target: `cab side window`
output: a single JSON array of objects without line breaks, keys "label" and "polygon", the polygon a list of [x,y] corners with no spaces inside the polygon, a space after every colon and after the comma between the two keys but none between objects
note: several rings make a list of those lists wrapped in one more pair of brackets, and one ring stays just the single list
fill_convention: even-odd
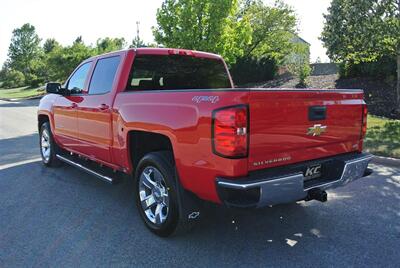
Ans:
[{"label": "cab side window", "polygon": [[71,91],[72,94],[76,93],[80,93],[84,88],[86,79],[89,71],[90,70],[91,62],[89,62],[80,66],[74,73],[71,77],[68,83],[67,89]]},{"label": "cab side window", "polygon": [[91,80],[89,88],[89,94],[102,94],[110,92],[112,88],[115,77],[120,61],[120,56],[114,56],[112,57],[104,58],[98,60],[94,71]]}]

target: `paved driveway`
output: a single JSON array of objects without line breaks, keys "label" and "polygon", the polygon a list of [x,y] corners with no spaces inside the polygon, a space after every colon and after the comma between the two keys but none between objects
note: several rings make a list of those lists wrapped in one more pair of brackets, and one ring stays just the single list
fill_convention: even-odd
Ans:
[{"label": "paved driveway", "polygon": [[320,203],[315,201],[249,211],[229,210],[209,204],[198,226],[191,234],[166,240],[156,237],[146,230],[133,206],[132,183],[128,180],[113,187],[67,165],[57,169],[44,168],[39,161],[36,119],[36,100],[13,103],[0,101],[0,267],[31,266],[35,267],[84,266],[187,266],[203,267],[238,266],[264,267],[269,266],[308,267],[312,266],[323,267],[400,267],[400,167],[373,166],[376,174],[345,187],[329,192],[329,203]]}]

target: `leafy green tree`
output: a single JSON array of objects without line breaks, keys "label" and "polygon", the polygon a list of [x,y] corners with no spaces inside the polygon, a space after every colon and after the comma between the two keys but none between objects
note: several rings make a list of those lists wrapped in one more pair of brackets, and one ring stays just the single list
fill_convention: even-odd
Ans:
[{"label": "leafy green tree", "polygon": [[25,77],[23,73],[19,71],[15,70],[7,70],[4,74],[4,81],[2,85],[2,87],[7,88],[12,88],[21,87],[25,85]]},{"label": "leafy green tree", "polygon": [[73,44],[84,44],[84,42],[82,36],[78,36],[74,41]]},{"label": "leafy green tree", "polygon": [[30,75],[33,71],[35,62],[40,59],[42,52],[40,45],[40,39],[35,30],[34,26],[29,24],[25,24],[20,28],[14,30],[12,35],[11,42],[8,53],[9,61],[9,68],[13,70],[21,72],[26,75]]},{"label": "leafy green tree", "polygon": [[41,48],[40,43],[41,40],[35,31],[35,27],[29,24],[24,24],[21,28],[15,29],[12,37],[8,55],[9,57],[0,72],[0,80],[4,81],[3,85],[8,87],[25,85],[37,86],[47,81],[65,81],[70,74],[82,61],[95,55],[122,49],[127,45],[124,38],[107,38],[98,39],[95,47],[89,46],[84,43],[82,36],[76,38],[71,46],[62,46],[53,38],[46,39]]},{"label": "leafy green tree", "polygon": [[54,73],[52,69],[50,69],[48,64],[49,56],[53,51],[59,50],[63,47],[53,38],[48,38],[50,39],[46,39],[43,45],[43,52],[38,59],[35,59],[32,63],[32,71],[26,75],[28,81],[30,81],[30,85],[35,87],[40,85],[44,83],[50,79],[52,73]]},{"label": "leafy green tree", "polygon": [[200,50],[221,54],[230,63],[234,62],[237,57],[243,55],[245,46],[248,45],[251,39],[251,29],[248,20],[244,17],[240,17],[238,0],[164,0],[161,7],[157,12],[157,26],[153,28],[153,32],[155,39],[158,43],[168,47],[182,48]]},{"label": "leafy green tree", "polygon": [[105,37],[107,38],[102,38],[98,39],[96,43],[96,47],[97,51],[96,52],[97,54],[101,54],[109,52],[124,49],[122,48],[126,47],[126,42],[124,38],[113,38]]},{"label": "leafy green tree", "polygon": [[140,37],[136,36],[132,41],[131,45],[128,47],[133,48],[148,47],[148,45],[146,45],[146,44]]},{"label": "leafy green tree", "polygon": [[49,38],[48,40],[47,38],[43,45],[43,50],[45,54],[49,53],[55,49],[60,47],[60,44],[53,38]]},{"label": "leafy green tree", "polygon": [[31,62],[30,71],[31,72],[25,73],[25,78],[26,84],[32,87],[36,87],[42,84],[46,81],[47,68],[46,63],[45,56],[43,53],[40,57],[36,59]]},{"label": "leafy green tree", "polygon": [[62,47],[57,47],[49,53],[47,55],[46,66],[49,71],[46,80],[50,81],[65,81],[73,70],[84,60],[93,56],[97,54],[97,49],[93,49],[93,48],[84,44],[82,38],[79,38],[80,40],[74,42],[72,46]]},{"label": "leafy green tree", "polygon": [[0,82],[4,81],[6,78],[6,73],[7,73],[9,68],[8,65],[8,61],[7,61],[5,62],[4,62],[0,71]]},{"label": "leafy green tree", "polygon": [[[275,75],[277,70],[277,66],[287,65],[289,64],[294,74],[301,76],[301,80],[305,83],[305,78],[307,75],[308,62],[309,54],[302,50],[298,49],[295,40],[297,20],[293,9],[279,0],[271,5],[266,4],[260,0],[246,0],[241,2],[240,11],[240,18],[245,18],[250,24],[252,36],[251,41],[248,45],[244,47],[244,56],[237,59],[237,63],[231,67],[234,80],[239,83],[248,82],[260,82],[272,79]],[[299,57],[302,61],[297,60],[294,56]],[[258,74],[251,74],[252,71]],[[299,52],[304,54],[297,55]],[[289,63],[288,59],[292,60]]]},{"label": "leafy green tree", "polygon": [[273,6],[266,5],[260,0],[255,1],[247,1],[243,6],[243,13],[250,23],[252,30],[252,35],[251,44],[245,48],[245,56],[260,57],[267,55],[270,57],[275,59],[278,63],[282,63],[286,55],[290,54],[295,49],[293,45],[292,39],[296,32],[297,20],[293,9],[281,1],[276,1]]},{"label": "leafy green tree", "polygon": [[335,61],[346,64],[353,63],[357,64],[363,62],[373,62],[384,56],[390,56],[397,59],[397,98],[398,108],[400,111],[400,10],[400,0],[333,0],[327,14],[325,16],[325,24],[321,39],[327,49],[329,57]]}]

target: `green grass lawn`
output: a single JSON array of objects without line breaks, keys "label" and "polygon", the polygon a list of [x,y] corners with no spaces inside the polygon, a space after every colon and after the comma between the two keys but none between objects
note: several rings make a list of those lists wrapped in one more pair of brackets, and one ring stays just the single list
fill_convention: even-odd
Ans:
[{"label": "green grass lawn", "polygon": [[23,87],[19,87],[21,88],[5,89],[0,88],[0,98],[13,99],[27,98],[36,96],[44,94],[44,91],[40,90],[40,88],[35,88]]},{"label": "green grass lawn", "polygon": [[366,137],[364,145],[365,150],[376,155],[392,157],[396,158],[400,158],[400,120],[391,120],[384,118],[372,116],[368,116],[368,128]]}]

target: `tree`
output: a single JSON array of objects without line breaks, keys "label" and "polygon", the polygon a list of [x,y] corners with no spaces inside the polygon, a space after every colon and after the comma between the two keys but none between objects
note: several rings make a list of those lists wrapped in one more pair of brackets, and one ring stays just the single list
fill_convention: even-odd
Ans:
[{"label": "tree", "polygon": [[8,53],[9,61],[9,67],[14,70],[19,71],[25,74],[31,73],[33,68],[32,64],[40,58],[42,51],[40,45],[40,37],[36,34],[34,26],[29,24],[25,24],[20,28],[13,30],[13,31]]},{"label": "tree", "polygon": [[262,57],[266,55],[275,59],[278,63],[282,63],[286,55],[290,54],[294,50],[292,39],[296,32],[297,20],[294,12],[292,8],[280,1],[276,1],[273,6],[268,6],[259,0],[257,1],[246,1],[243,7],[243,13],[250,23],[252,30],[252,35],[251,44],[245,48],[245,56]]},{"label": "tree", "polygon": [[45,43],[43,45],[43,49],[44,53],[48,54],[49,53],[55,49],[61,46],[60,45],[54,38],[48,38],[50,39],[46,39]]},{"label": "tree", "polygon": [[295,74],[299,79],[299,83],[295,86],[298,87],[303,88],[307,87],[307,82],[306,80],[311,73],[312,69],[309,63],[310,54],[308,45],[301,43],[296,43],[292,45],[294,49],[292,53],[286,57],[286,65],[290,73]]},{"label": "tree", "polygon": [[131,46],[130,44],[130,48],[134,48],[145,47],[147,46],[144,42],[140,37],[140,31],[139,27],[140,25],[140,21],[138,21],[136,22],[137,28],[137,33],[133,40],[132,41]]},{"label": "tree", "polygon": [[8,61],[5,61],[3,64],[1,69],[0,70],[0,82],[4,81],[6,79],[6,75],[9,69],[9,68],[8,64],[9,65]]},{"label": "tree", "polygon": [[2,87],[7,88],[12,88],[21,87],[25,85],[25,77],[23,73],[19,71],[15,70],[7,70],[4,75],[4,81],[2,85]]},{"label": "tree", "polygon": [[144,41],[138,36],[137,36],[132,40],[132,44],[128,47],[133,48],[147,47],[149,45],[146,45]]},{"label": "tree", "polygon": [[46,65],[49,72],[48,72],[46,80],[50,81],[65,81],[73,70],[84,60],[93,56],[97,54],[97,50],[85,45],[81,37],[80,40],[74,42],[72,46],[62,47],[57,47],[49,53],[47,55]]},{"label": "tree", "polygon": [[333,0],[327,14],[325,16],[325,24],[321,39],[327,49],[328,55],[332,60],[346,64],[350,63],[371,62],[375,61],[384,56],[389,56],[397,59],[397,102],[398,110],[400,110],[400,4],[400,0]]},{"label": "tree", "polygon": [[78,36],[74,41],[73,44],[84,44],[84,42],[82,36]]},{"label": "tree", "polygon": [[[231,66],[233,77],[236,83],[262,82],[268,80],[273,79],[279,66],[285,65],[289,64],[288,59],[294,60],[293,56],[301,56],[302,59],[308,59],[309,54],[298,55],[296,54],[304,51],[297,49],[296,40],[296,30],[297,20],[293,9],[279,0],[272,5],[265,4],[260,0],[243,0],[240,5],[239,18],[245,18],[250,24],[252,38],[250,43],[244,47],[244,55],[237,59],[237,63]],[[296,62],[296,74],[300,75],[300,71],[309,68],[304,60],[304,63],[299,61],[291,61],[290,64],[293,71]],[[304,84],[305,78],[307,72],[302,72],[301,76]]]},{"label": "tree", "polygon": [[111,38],[108,37],[104,38],[99,38],[96,43],[97,54],[101,54],[109,52],[124,49],[122,48],[126,47],[126,43],[124,38]]},{"label": "tree", "polygon": [[95,47],[86,45],[83,40],[82,36],[78,36],[70,46],[62,46],[53,38],[46,39],[42,46],[39,45],[41,40],[35,31],[35,27],[29,24],[24,24],[22,27],[14,30],[9,49],[8,56],[9,57],[2,67],[0,74],[0,80],[5,83],[2,84],[7,87],[26,85],[37,86],[47,81],[65,81],[70,74],[82,61],[95,55],[123,49],[127,45],[124,38],[111,38],[107,37],[98,39]]},{"label": "tree", "polygon": [[237,57],[243,55],[244,47],[251,41],[251,29],[246,17],[240,17],[238,0],[164,0],[161,7],[157,11],[157,26],[153,28],[153,33],[156,41],[161,44],[168,47],[183,48],[207,51],[220,54],[230,63],[234,62]]}]

